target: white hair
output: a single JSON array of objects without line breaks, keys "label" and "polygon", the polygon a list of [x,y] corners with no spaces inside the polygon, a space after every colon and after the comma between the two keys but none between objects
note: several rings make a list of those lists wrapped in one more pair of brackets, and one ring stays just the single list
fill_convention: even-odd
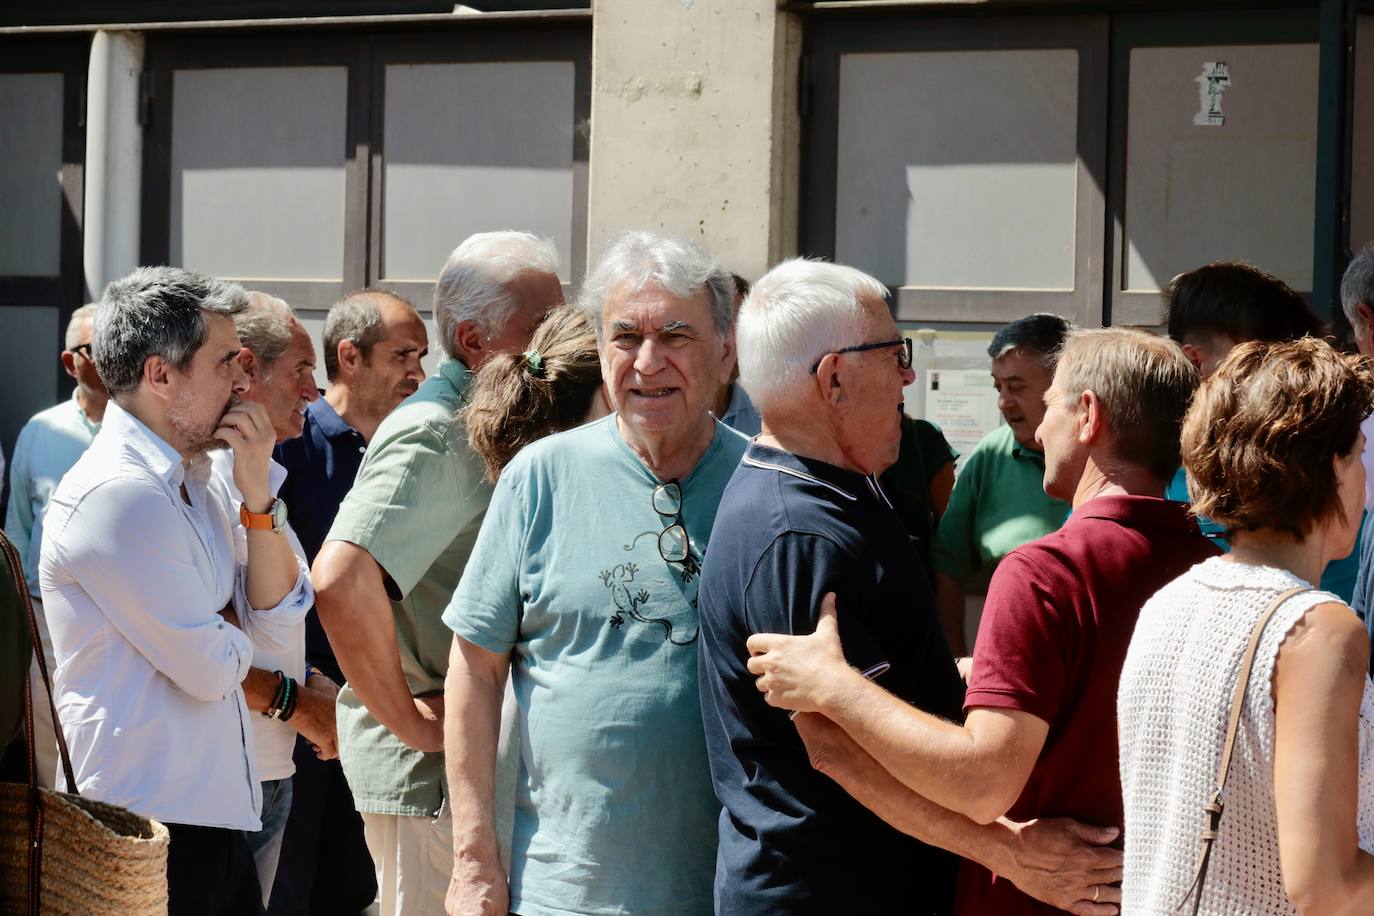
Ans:
[{"label": "white hair", "polygon": [[723,337],[730,331],[734,317],[734,279],[710,254],[692,242],[674,236],[643,230],[628,230],[616,235],[584,282],[579,298],[579,305],[596,331],[599,341],[602,337],[602,312],[607,299],[613,292],[633,294],[653,285],[679,299],[690,299],[705,290],[708,296],[716,336]]},{"label": "white hair", "polygon": [[85,321],[93,321],[98,307],[98,303],[88,303],[75,310],[70,317],[65,334],[65,349],[69,351],[76,347],[82,335],[82,326]]},{"label": "white hair", "polygon": [[507,286],[519,275],[528,272],[545,273],[557,277],[559,263],[557,250],[551,241],[523,231],[504,230],[474,234],[462,242],[449,256],[439,276],[434,293],[433,310],[442,344],[449,356],[457,358],[455,334],[462,321],[474,321],[488,336],[497,334],[513,313],[517,305]]},{"label": "white hair", "polygon": [[736,327],[739,382],[762,413],[790,394],[824,355],[861,342],[865,312],[860,298],[869,296],[885,301],[887,288],[871,276],[847,266],[799,258],[779,263],[755,283],[741,308]]}]

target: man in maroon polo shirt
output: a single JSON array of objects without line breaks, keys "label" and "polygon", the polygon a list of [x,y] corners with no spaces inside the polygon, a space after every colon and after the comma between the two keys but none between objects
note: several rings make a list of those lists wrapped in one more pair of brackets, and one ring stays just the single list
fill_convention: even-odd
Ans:
[{"label": "man in maroon polo shirt", "polygon": [[[1063,349],[1036,436],[1045,453],[1047,494],[1072,502],[1073,515],[1059,531],[1016,549],[1003,560],[991,580],[966,695],[964,724],[951,723],[909,706],[844,664],[829,598],[815,635],[798,637],[767,635],[750,638],[750,667],[771,704],[802,712],[796,721],[816,765],[872,809],[897,824],[910,792],[982,822],[1064,816],[1089,823],[1119,826],[1122,821],[1115,706],[1118,678],[1140,607],[1157,589],[1215,552],[1182,506],[1161,498],[1179,462],[1179,428],[1199,375],[1175,343],[1143,332],[1107,328],[1073,333]],[[960,874],[957,913],[1007,915],[1054,912],[987,871],[967,861]],[[1118,910],[1120,869],[1112,869],[1072,911],[1107,915]]]}]

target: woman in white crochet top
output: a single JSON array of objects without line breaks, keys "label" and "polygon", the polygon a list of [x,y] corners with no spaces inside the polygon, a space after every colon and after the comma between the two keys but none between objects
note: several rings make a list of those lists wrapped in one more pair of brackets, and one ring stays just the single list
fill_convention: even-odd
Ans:
[{"label": "woman in white crochet top", "polygon": [[1374,748],[1374,690],[1367,675],[1369,647],[1362,623],[1338,597],[1312,589],[1329,561],[1349,555],[1358,532],[1365,495],[1360,422],[1374,406],[1374,381],[1362,360],[1341,355],[1321,340],[1306,338],[1290,343],[1238,345],[1199,390],[1184,425],[1182,453],[1195,510],[1228,528],[1232,553],[1200,564],[1153,596],[1142,611],[1125,664],[1118,699],[1126,858],[1121,912],[1133,915],[1191,913],[1207,803],[1213,794],[1241,659],[1256,622],[1274,599],[1296,585],[1307,589],[1283,602],[1263,631],[1253,665],[1223,798],[1224,813],[1202,886],[1199,912],[1217,914],[1374,913]]}]

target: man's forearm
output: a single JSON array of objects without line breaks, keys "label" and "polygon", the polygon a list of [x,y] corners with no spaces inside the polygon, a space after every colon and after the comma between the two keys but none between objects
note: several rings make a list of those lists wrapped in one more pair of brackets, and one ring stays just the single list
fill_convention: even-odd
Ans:
[{"label": "man's forearm", "polygon": [[1028,774],[1021,765],[988,749],[972,729],[941,719],[903,701],[850,668],[825,700],[820,711],[846,732],[880,766],[906,788],[935,804],[986,823],[999,817],[1022,790]]},{"label": "man's forearm", "polygon": [[261,529],[247,529],[248,554],[245,575],[245,591],[251,608],[261,610],[273,609],[284,600],[296,586],[300,575],[300,566],[285,531],[277,532]]},{"label": "man's forearm", "polygon": [[1054,819],[1018,824],[1002,819],[983,826],[939,806],[904,786],[841,730],[816,714],[803,714],[797,718],[797,727],[806,738],[814,766],[896,830],[964,857],[1013,882],[1021,891],[1056,908],[1088,913],[1115,914],[1120,891],[1110,886],[1121,879],[1122,852],[1108,845],[1119,837],[1117,829],[1080,824],[1066,819]]},{"label": "man's forearm", "polygon": [[445,708],[454,711],[444,722],[444,749],[454,836],[455,879],[480,897],[477,887],[500,882],[499,843],[495,826],[495,772],[502,700],[510,660],[454,637],[445,685]]},{"label": "man's forearm", "polygon": [[[825,750],[812,753],[814,767],[836,782],[858,801],[893,827],[928,844],[937,846],[984,865],[995,871],[1004,863],[1003,852],[1010,833],[1003,824],[981,825],[914,792],[897,779],[851,737],[837,728],[828,733]],[[804,726],[803,717],[819,715],[803,713],[798,718],[799,728]]]},{"label": "man's forearm", "polygon": [[347,542],[327,541],[318,555],[312,573],[315,583],[317,613],[347,682],[364,705],[378,721],[410,747],[426,751],[438,751],[443,743],[440,726],[420,715],[402,670],[391,605],[385,590],[381,568],[365,550]]}]

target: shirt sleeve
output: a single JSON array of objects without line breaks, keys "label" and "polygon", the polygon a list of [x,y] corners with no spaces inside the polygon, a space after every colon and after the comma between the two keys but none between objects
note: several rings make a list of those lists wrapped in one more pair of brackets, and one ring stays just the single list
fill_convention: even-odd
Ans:
[{"label": "shirt sleeve", "polygon": [[829,538],[810,533],[788,532],[775,539],[758,561],[745,588],[745,622],[750,634],[765,633],[808,634],[814,632],[823,597],[830,592],[836,593],[839,630],[846,661],[868,676],[876,676],[891,667],[889,661],[855,609],[870,597],[853,571],[855,562]]},{"label": "shirt sleeve", "polygon": [[192,563],[177,508],[154,483],[137,479],[121,479],[95,488],[75,507],[61,532],[52,532],[53,543],[44,548],[80,586],[119,633],[157,669],[188,694],[203,701],[219,700],[236,690],[251,666],[252,646],[248,636],[222,619],[217,598],[203,587],[201,574]]},{"label": "shirt sleeve", "polygon": [[965,698],[965,709],[988,707],[1025,711],[1051,724],[1055,719],[1067,685],[1069,666],[1077,641],[1077,625],[1063,587],[1069,577],[1056,577],[1046,573],[1059,567],[1057,561],[1042,551],[1020,548],[1005,556],[991,579],[975,646],[973,668]]},{"label": "shirt sleeve", "polygon": [[300,635],[306,616],[314,603],[314,594],[302,546],[288,523],[284,533],[288,538],[297,562],[299,576],[292,588],[275,607],[264,609],[252,608],[247,597],[247,567],[241,561],[237,569],[233,601],[241,626],[256,648],[276,654],[288,653],[297,650],[301,643]]},{"label": "shirt sleeve", "polygon": [[[9,471],[10,491],[4,526],[5,533],[15,545],[23,562],[30,563],[30,549],[35,519],[32,510],[32,482],[29,467],[29,453],[31,444],[30,427],[26,425],[18,437]],[[25,568],[28,583],[36,583],[37,570]]]},{"label": "shirt sleeve", "polygon": [[933,569],[962,582],[974,577],[980,569],[974,538],[976,509],[980,497],[978,452],[973,452],[969,457],[955,482],[946,511],[940,520],[931,549],[931,561]]},{"label": "shirt sleeve", "polygon": [[525,486],[517,481],[516,473],[508,466],[498,482],[457,589],[442,616],[444,623],[460,637],[488,651],[503,655],[511,652],[518,640],[523,603],[519,584],[525,560],[528,511]]},{"label": "shirt sleeve", "polygon": [[487,492],[480,465],[462,440],[462,425],[453,420],[433,420],[400,426],[383,441],[370,445],[354,485],[342,504],[326,539],[351,542],[367,551],[388,574],[392,599],[401,601],[416,586],[443,551],[487,506]]}]

